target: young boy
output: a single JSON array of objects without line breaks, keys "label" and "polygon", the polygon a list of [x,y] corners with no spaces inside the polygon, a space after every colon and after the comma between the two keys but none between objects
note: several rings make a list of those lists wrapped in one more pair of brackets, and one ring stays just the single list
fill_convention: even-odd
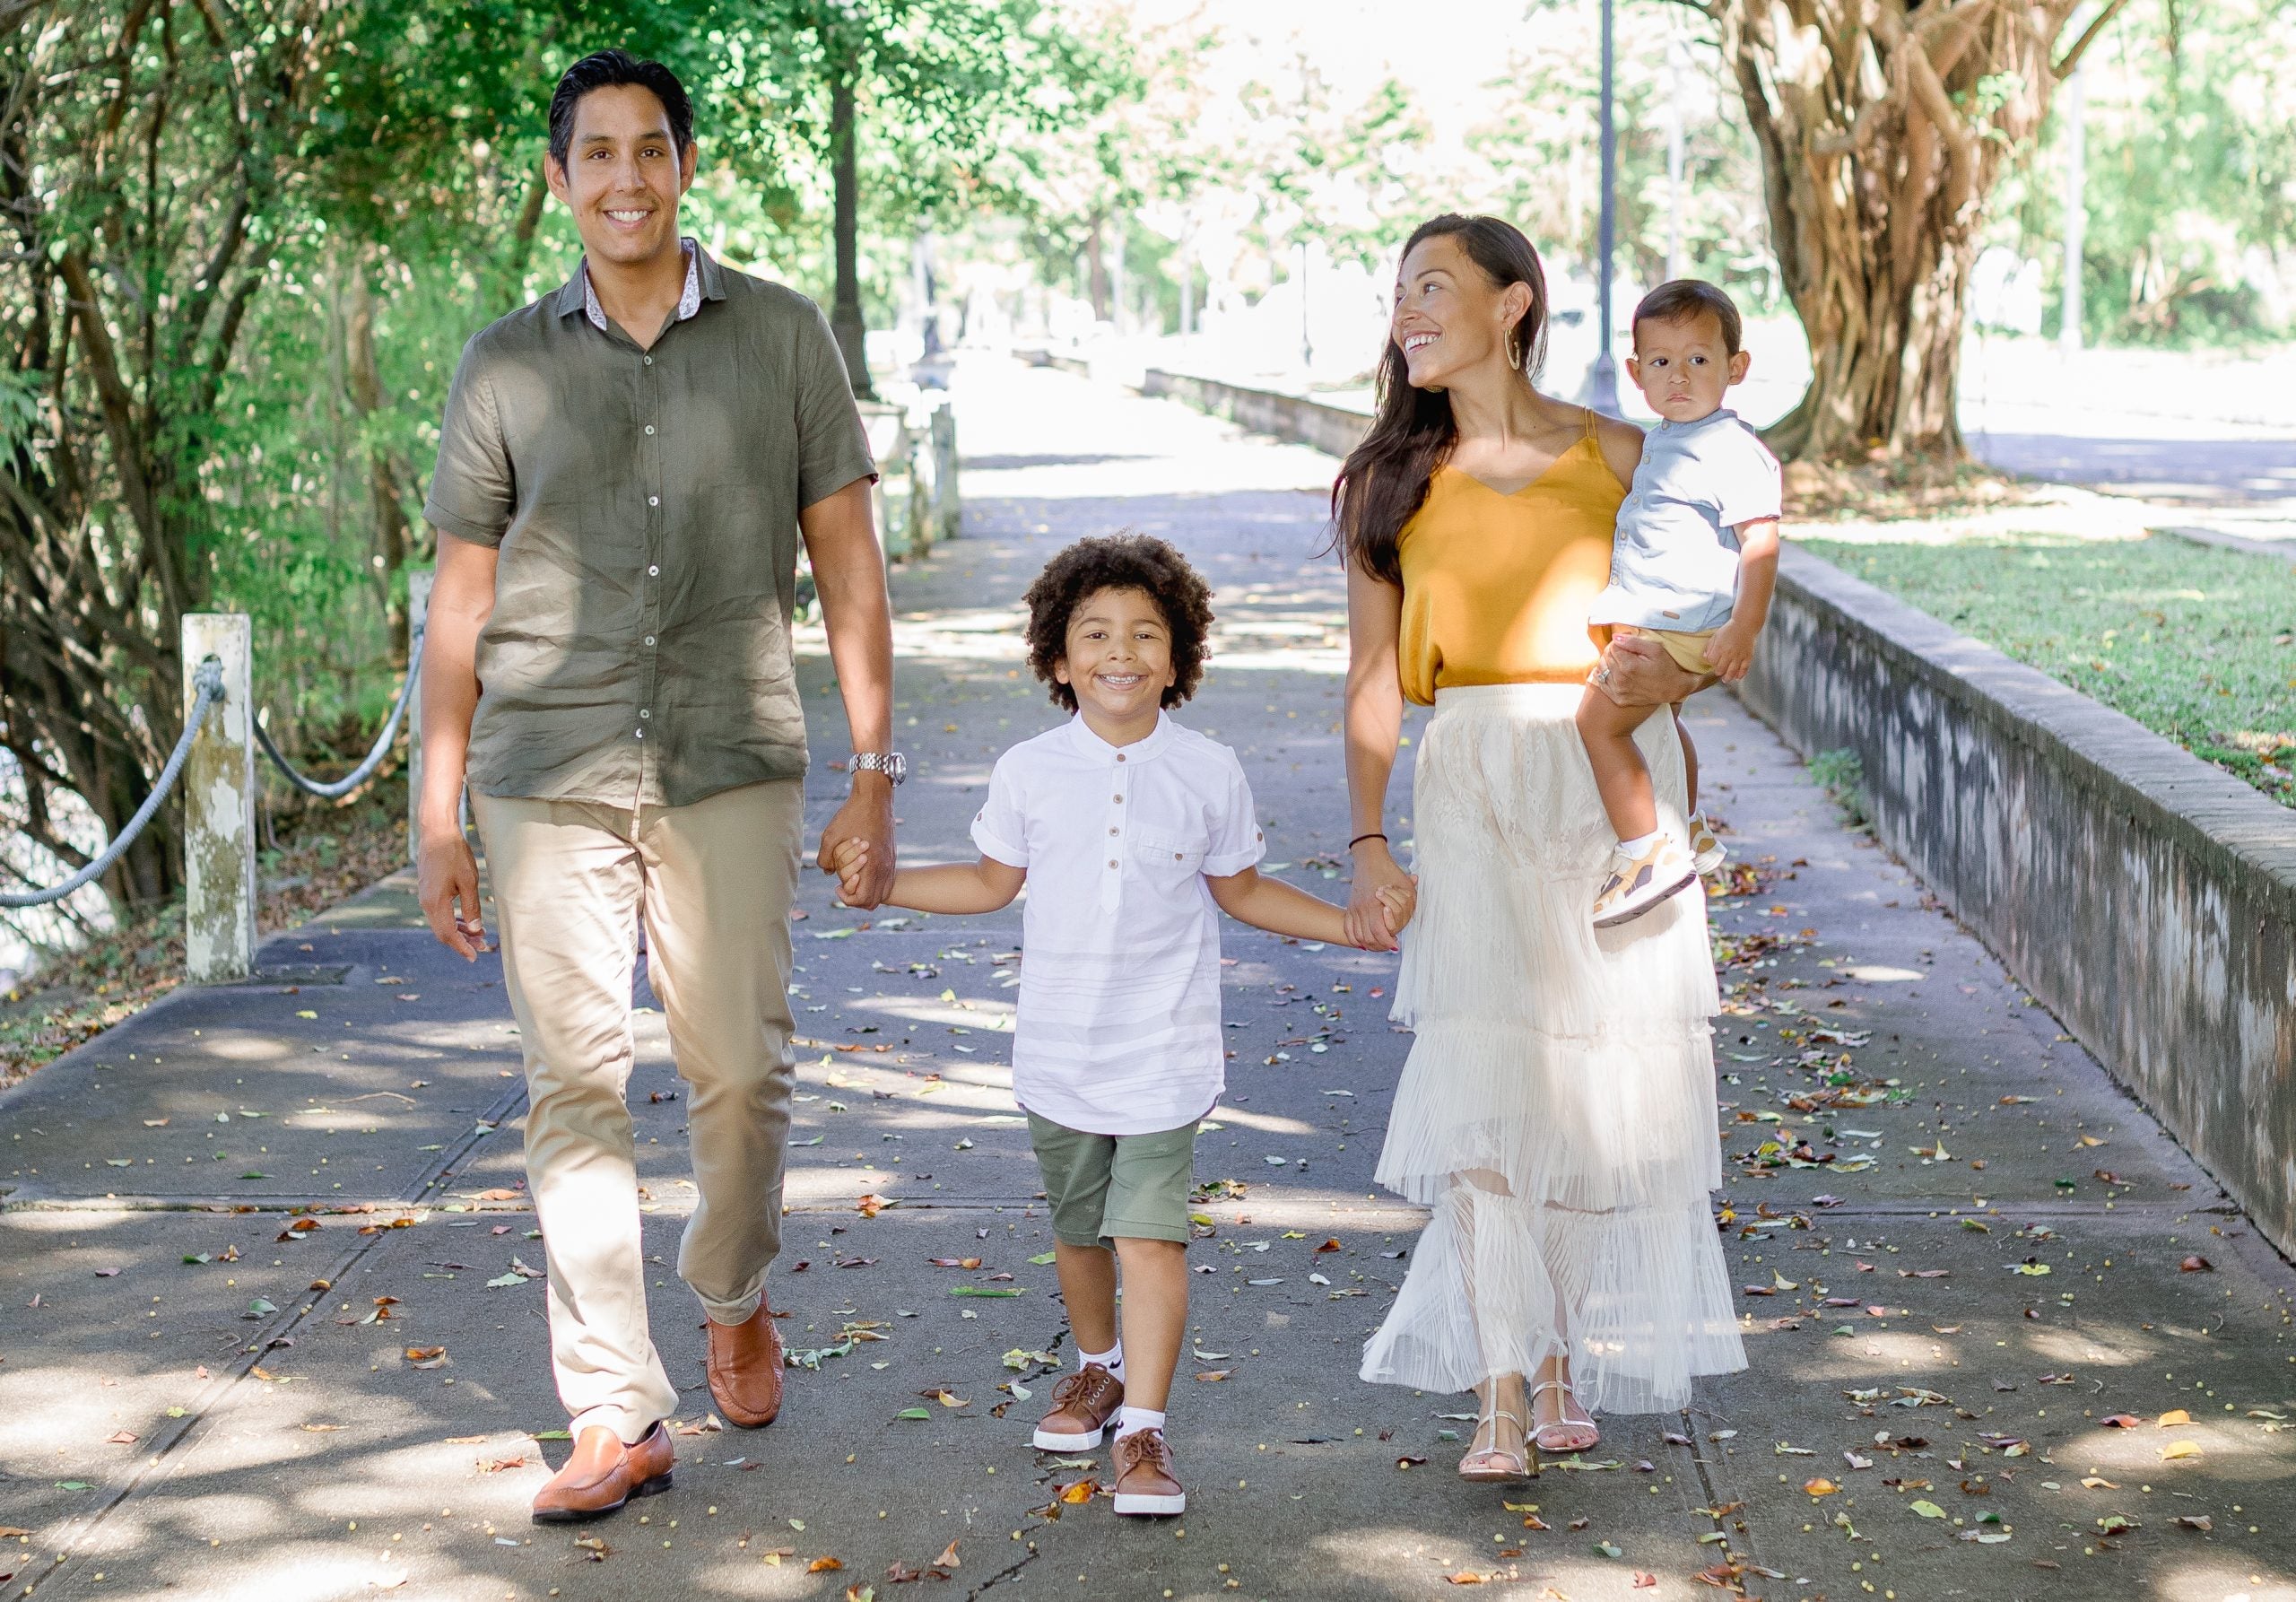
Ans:
[{"label": "young boy", "polygon": [[[1628,373],[1662,420],[1647,438],[1630,492],[1618,513],[1611,580],[1590,610],[1589,625],[1599,645],[1616,633],[1649,634],[1682,667],[1710,683],[1739,681],[1747,673],[1773,591],[1781,498],[1780,466],[1752,430],[1722,404],[1726,388],[1744,380],[1750,364],[1738,312],[1726,292],[1705,282],[1676,279],[1651,292],[1635,309]],[[1721,863],[1725,851],[1698,806],[1696,751],[1674,707],[1686,767],[1689,841],[1678,841],[1659,824],[1649,771],[1633,741],[1634,733],[1655,709],[1622,707],[1591,681],[1576,718],[1608,819],[1620,841],[1592,910],[1596,927],[1611,927],[1639,916]]]},{"label": "young boy", "polygon": [[[1345,943],[1342,910],[1255,870],[1265,849],[1246,778],[1233,752],[1164,715],[1192,694],[1201,676],[1212,617],[1206,584],[1169,544],[1141,535],[1084,539],[1057,554],[1026,595],[1030,665],[1073,719],[1004,753],[972,827],[978,862],[898,871],[889,901],[928,913],[980,914],[1005,908],[1026,884],[1024,961],[1013,1055],[1013,1093],[1027,1116],[1051,1212],[1058,1278],[1078,1350],[1078,1371],[1061,1380],[1033,1437],[1037,1448],[1063,1453],[1095,1450],[1113,1422],[1116,1513],[1179,1514],[1187,1502],[1164,1434],[1166,1399],[1186,1336],[1193,1135],[1225,1088],[1217,908],[1259,928],[1305,939]],[[857,884],[866,848],[852,845],[834,864],[848,887]],[[1410,913],[1400,896],[1385,902],[1389,940]],[[1119,1263],[1126,1291],[1119,1339],[1115,1300]]]}]

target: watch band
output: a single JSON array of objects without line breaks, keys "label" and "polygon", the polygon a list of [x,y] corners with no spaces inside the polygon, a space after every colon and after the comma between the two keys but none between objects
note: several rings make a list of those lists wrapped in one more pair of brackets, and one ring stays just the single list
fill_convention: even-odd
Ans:
[{"label": "watch band", "polygon": [[896,787],[904,781],[908,769],[906,758],[900,752],[858,753],[848,759],[848,772],[874,771],[885,774]]}]

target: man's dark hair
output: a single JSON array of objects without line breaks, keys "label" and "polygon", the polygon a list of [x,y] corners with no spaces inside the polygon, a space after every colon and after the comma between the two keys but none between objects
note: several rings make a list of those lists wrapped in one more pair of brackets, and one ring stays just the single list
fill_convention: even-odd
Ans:
[{"label": "man's dark hair", "polygon": [[1055,555],[1023,598],[1030,614],[1025,633],[1030,667],[1049,688],[1051,701],[1074,712],[1079,704],[1073,687],[1055,678],[1055,666],[1065,653],[1065,633],[1076,607],[1091,594],[1105,588],[1140,590],[1154,601],[1170,633],[1174,683],[1163,690],[1160,705],[1169,709],[1186,701],[1199,683],[1208,654],[1207,640],[1213,622],[1209,586],[1177,550],[1162,540],[1134,533],[1081,539]]},{"label": "man's dark hair", "polygon": [[609,48],[588,55],[569,67],[557,84],[551,101],[548,122],[550,155],[563,168],[570,154],[578,103],[589,91],[606,87],[630,85],[646,88],[657,97],[665,111],[675,151],[681,158],[692,143],[692,105],[681,82],[670,69],[657,61],[638,59],[621,48]]},{"label": "man's dark hair", "polygon": [[1632,325],[1637,329],[1646,321],[1681,324],[1709,314],[1718,320],[1727,356],[1734,357],[1740,353],[1743,331],[1741,316],[1729,296],[1718,286],[1701,280],[1678,279],[1662,284],[1644,297],[1633,312]]}]

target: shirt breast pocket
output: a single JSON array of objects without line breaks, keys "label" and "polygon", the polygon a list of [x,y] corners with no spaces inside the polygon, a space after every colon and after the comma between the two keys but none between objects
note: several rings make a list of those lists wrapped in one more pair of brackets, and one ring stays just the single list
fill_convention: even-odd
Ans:
[{"label": "shirt breast pocket", "polygon": [[1202,874],[1208,844],[1206,840],[1188,835],[1144,830],[1133,831],[1128,844],[1135,867],[1144,878],[1161,890],[1177,888]]}]

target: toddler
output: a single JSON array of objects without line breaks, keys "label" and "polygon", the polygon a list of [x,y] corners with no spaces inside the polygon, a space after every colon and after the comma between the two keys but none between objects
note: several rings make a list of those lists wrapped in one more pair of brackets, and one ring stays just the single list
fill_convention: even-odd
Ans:
[{"label": "toddler", "polygon": [[[978,862],[898,871],[888,901],[928,913],[981,914],[1003,909],[1028,886],[1013,1076],[1049,1200],[1059,1283],[1078,1350],[1078,1371],[1059,1381],[1032,1437],[1038,1449],[1065,1453],[1096,1450],[1114,1425],[1114,1511],[1120,1515],[1180,1514],[1187,1501],[1164,1432],[1166,1402],[1186,1335],[1194,1133],[1225,1088],[1217,908],[1252,926],[1299,938],[1346,944],[1343,910],[1255,870],[1265,851],[1248,786],[1234,752],[1167,717],[1197,688],[1212,617],[1206,584],[1170,544],[1144,535],[1086,538],[1057,554],[1026,595],[1030,665],[1073,718],[1003,754],[972,826]],[[832,866],[856,888],[867,849],[849,841]],[[1405,892],[1382,894],[1389,942],[1411,912]],[[1125,1288],[1120,1338],[1116,1295],[1119,1267]]]},{"label": "toddler", "polygon": [[[1725,292],[1705,282],[1676,279],[1651,292],[1635,309],[1628,372],[1661,420],[1646,440],[1630,492],[1619,509],[1611,577],[1589,614],[1590,632],[1605,647],[1616,633],[1641,633],[1657,640],[1677,664],[1709,683],[1739,681],[1747,673],[1774,588],[1781,493],[1779,465],[1750,427],[1722,404],[1727,387],[1744,380],[1750,364],[1737,310]],[[1612,927],[1639,916],[1721,863],[1725,851],[1697,804],[1696,751],[1674,707],[1685,762],[1689,840],[1679,841],[1659,823],[1650,776],[1632,736],[1655,709],[1618,705],[1599,682],[1590,682],[1576,718],[1606,814],[1619,842],[1592,910],[1596,927]]]}]

